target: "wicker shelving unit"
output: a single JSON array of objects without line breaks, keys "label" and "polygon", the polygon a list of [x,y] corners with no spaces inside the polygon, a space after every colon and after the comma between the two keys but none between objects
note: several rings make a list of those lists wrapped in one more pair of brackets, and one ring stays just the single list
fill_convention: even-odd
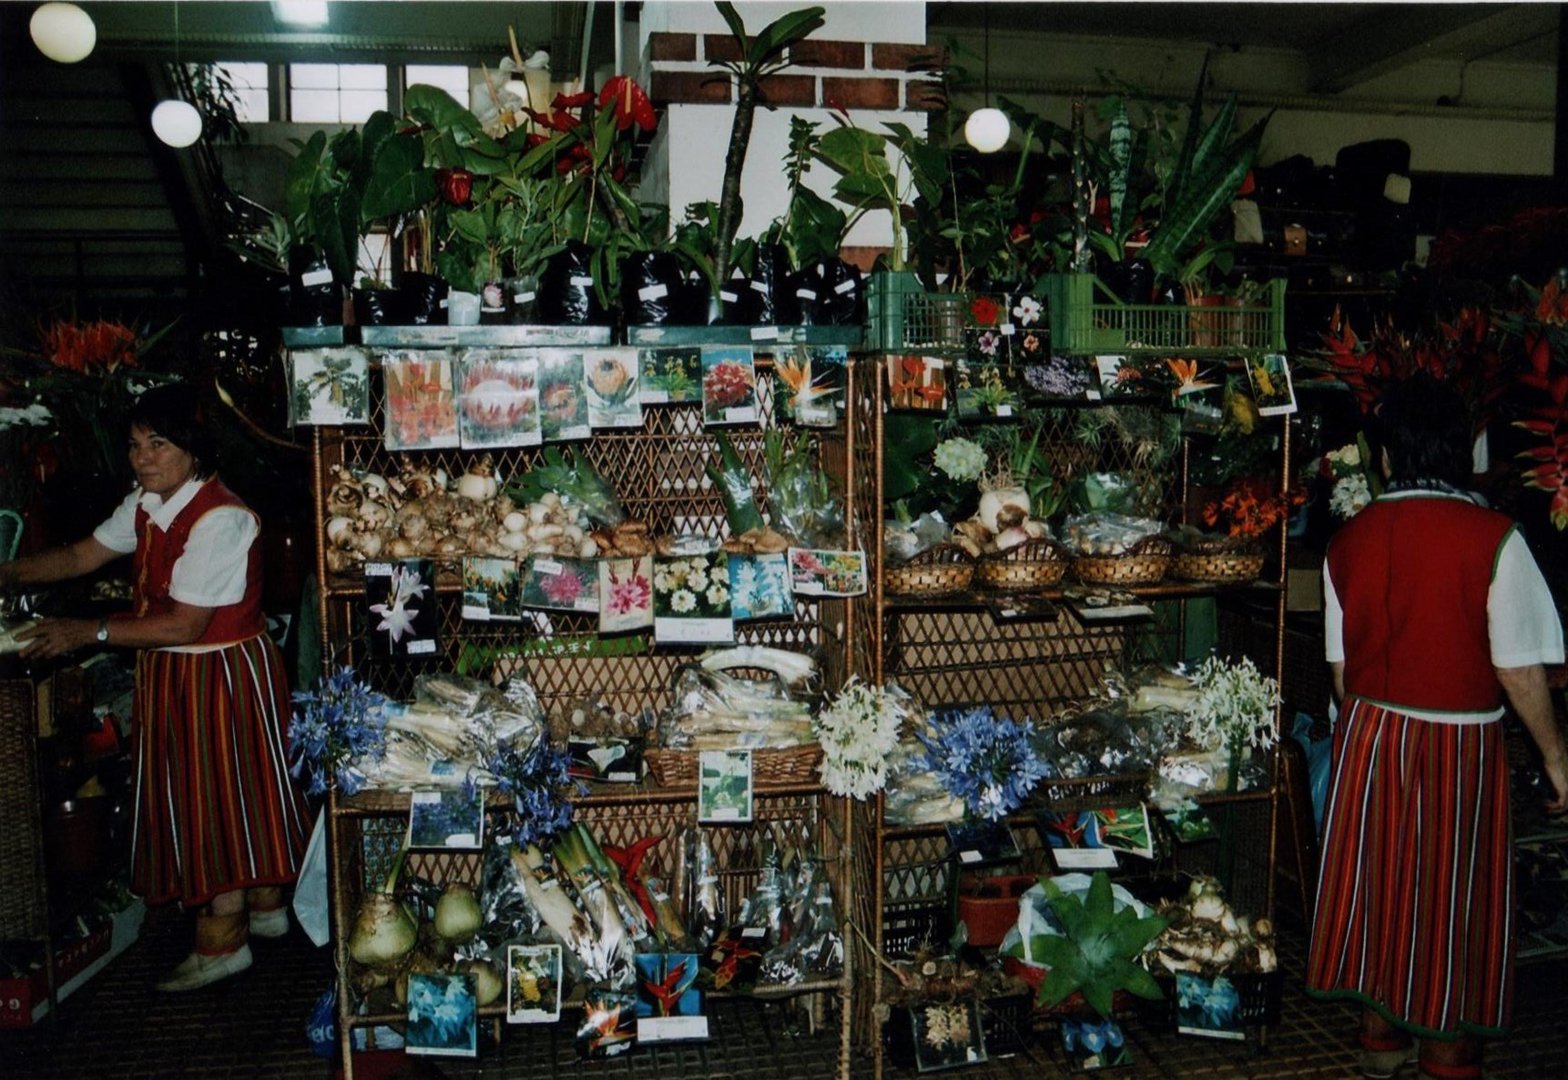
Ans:
[{"label": "wicker shelving unit", "polygon": [[[700,650],[653,644],[651,634],[599,639],[594,616],[551,612],[548,619],[504,624],[463,622],[458,570],[438,563],[439,651],[426,662],[374,658],[367,644],[362,576],[328,573],[319,536],[317,562],[324,657],[329,664],[352,664],[371,685],[395,698],[407,699],[419,671],[466,669],[488,674],[496,663],[526,674],[550,712],[596,692],[617,710],[667,705],[673,672]],[[648,406],[642,428],[597,432],[576,451],[613,483],[630,517],[648,522],[652,533],[681,532],[721,536],[725,529],[722,502],[703,470],[717,448],[696,404]],[[384,1010],[358,1016],[348,978],[347,935],[353,911],[368,882],[380,880],[406,826],[408,794],[364,793],[348,799],[332,793],[328,812],[333,919],[339,976],[338,1020],[347,1076],[351,1079],[354,1029],[403,1019]],[[726,898],[737,905],[757,880],[761,829],[770,827],[810,838],[828,867],[843,922],[855,909],[854,820],[849,806],[811,782],[758,786],[754,824],[714,829]],[[869,597],[853,599],[798,599],[793,618],[738,625],[737,641],[813,652],[823,664],[827,683],[834,686],[850,673],[870,674]],[[577,802],[577,814],[603,843],[622,845],[649,834],[663,837],[652,854],[668,865],[677,830],[696,821],[696,795],[690,787],[662,788],[649,779],[637,785],[602,785]],[[316,428],[313,443],[313,483],[318,521],[326,521],[325,497],[334,465],[394,474],[401,459],[461,474],[473,454],[455,449],[392,454],[383,448],[383,390],[373,347],[370,426]],[[814,429],[821,466],[845,502],[849,547],[872,547],[865,524],[876,519],[862,426],[844,421],[836,429]],[[753,995],[765,1000],[806,995],[810,1020],[838,1025],[838,1076],[849,1077],[853,978],[848,954],[842,978]],[[761,427],[725,429],[740,454],[755,471],[761,459],[763,428],[773,423],[770,348],[843,343],[794,332],[756,345]],[[478,854],[421,852],[408,861],[411,872],[435,880],[478,880]],[[492,450],[498,475],[511,478],[533,467],[540,448]],[[847,366],[845,416],[862,415],[864,384],[852,355]],[[527,347],[579,347],[581,341],[533,335]],[[388,340],[385,345],[408,348],[447,343]],[[501,1010],[490,1008],[481,1016],[495,1021]],[[489,345],[481,334],[462,344]]]},{"label": "wicker shelving unit", "polygon": [[[977,588],[940,596],[892,595],[877,580],[870,600],[876,639],[867,643],[877,681],[896,681],[927,707],[985,703],[1002,715],[1045,722],[1090,695],[1110,665],[1145,656],[1148,635],[1135,623],[1081,623],[1066,604],[1048,604],[1036,618],[997,618],[1017,593],[1003,596]],[[870,856],[857,865],[856,894],[871,943],[884,955],[942,923],[955,866],[942,825],[888,825],[880,802],[858,809],[857,837],[865,837]],[[1279,763],[1270,758],[1268,787],[1202,799],[1212,813],[1228,816],[1234,838],[1232,899],[1242,911],[1272,913],[1275,821]],[[1178,516],[1187,496],[1187,446],[1165,472],[1111,445],[1087,456],[1071,425],[1072,411],[1084,408],[1161,408],[1158,403],[1071,404],[1043,429],[1040,448],[1060,478],[1091,469],[1132,473],[1142,491],[1157,493],[1162,517]],[[1283,679],[1285,535],[1280,528],[1270,578],[1244,584],[1210,585],[1170,580],[1130,588],[1141,600],[1177,602],[1177,633],[1185,620],[1186,599],[1241,594],[1273,610],[1272,632],[1250,641],[1224,643],[1228,651],[1250,655],[1262,670]],[[889,1071],[881,1029],[894,979],[869,954],[857,959],[856,1039],[872,1056],[876,1080]],[[1046,781],[1028,808],[1082,809],[1139,799],[1137,777],[1104,777],[1081,781]],[[1029,812],[1010,821],[1022,852],[1022,872],[1046,871],[1050,860]],[[881,381],[864,400],[862,446],[881,447],[888,402]],[[1021,1060],[970,1067],[968,1076],[1017,1076]],[[1282,480],[1290,475],[1289,424],[1278,423],[1280,444],[1277,467]],[[1187,856],[1182,868],[1213,873],[1214,852]],[[1036,600],[1059,601],[1063,588],[1055,586],[1026,594]],[[878,459],[866,463],[882,491],[882,462]],[[882,557],[881,522],[867,543]]]}]

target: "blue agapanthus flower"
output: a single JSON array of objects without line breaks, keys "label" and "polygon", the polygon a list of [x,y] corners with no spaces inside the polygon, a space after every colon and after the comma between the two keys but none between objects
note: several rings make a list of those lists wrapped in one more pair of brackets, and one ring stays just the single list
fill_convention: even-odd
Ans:
[{"label": "blue agapanthus flower", "polygon": [[950,710],[933,716],[933,736],[921,735],[928,767],[940,778],[946,790],[955,797],[963,799],[971,815],[995,821],[1018,808],[1036,785],[1048,774],[1048,765],[1037,755],[1033,743],[1035,732],[1033,721],[1017,721],[997,716],[988,705],[965,710]]},{"label": "blue agapanthus flower", "polygon": [[310,794],[322,794],[334,780],[343,793],[352,795],[364,786],[366,778],[358,763],[378,760],[385,754],[386,697],[359,680],[351,667],[343,667],[337,673],[322,677],[315,690],[293,693],[295,708],[288,731],[292,775],[298,777],[308,769],[310,775],[307,789]]},{"label": "blue agapanthus flower", "polygon": [[570,756],[567,750],[553,746],[546,737],[541,737],[532,742],[520,745],[510,740],[500,740],[496,751],[485,763],[485,767],[496,777],[498,790],[513,798],[518,820],[513,832],[515,842],[524,846],[541,841],[565,829],[572,823],[573,807],[567,795],[584,790],[571,777],[569,772]]}]

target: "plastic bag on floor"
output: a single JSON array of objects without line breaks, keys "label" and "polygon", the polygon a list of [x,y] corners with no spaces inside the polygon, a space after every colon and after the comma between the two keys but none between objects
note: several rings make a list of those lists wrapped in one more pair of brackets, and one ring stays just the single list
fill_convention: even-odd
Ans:
[{"label": "plastic bag on floor", "polygon": [[330,920],[328,900],[328,873],[326,857],[326,832],[323,812],[318,813],[296,884],[293,900],[294,912],[302,928],[313,943],[318,947],[326,945],[330,939]]},{"label": "plastic bag on floor", "polygon": [[[1321,835],[1330,771],[1332,735],[1316,740],[1311,738],[1311,730],[1315,722],[1313,716],[1298,711],[1292,729],[1292,735],[1301,746],[1305,755],[1316,830]],[[1332,721],[1336,719],[1334,705],[1330,703],[1331,728]]]}]

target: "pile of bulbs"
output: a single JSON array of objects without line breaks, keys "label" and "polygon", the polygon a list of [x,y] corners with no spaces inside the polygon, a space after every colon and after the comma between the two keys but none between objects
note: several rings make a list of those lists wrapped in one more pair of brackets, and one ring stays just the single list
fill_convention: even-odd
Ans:
[{"label": "pile of bulbs", "polygon": [[1029,495],[1023,488],[1007,482],[981,485],[983,489],[978,511],[974,517],[954,524],[953,540],[974,557],[1004,552],[1032,540],[1050,537],[1046,522],[1030,517],[1031,505]]},{"label": "pile of bulbs", "polygon": [[1224,899],[1218,881],[1200,876],[1193,881],[1186,896],[1178,901],[1160,905],[1159,912],[1170,924],[1155,943],[1154,960],[1168,972],[1186,971],[1211,976],[1226,972],[1273,972],[1277,966],[1272,923],[1266,916],[1255,919],[1236,915]]}]

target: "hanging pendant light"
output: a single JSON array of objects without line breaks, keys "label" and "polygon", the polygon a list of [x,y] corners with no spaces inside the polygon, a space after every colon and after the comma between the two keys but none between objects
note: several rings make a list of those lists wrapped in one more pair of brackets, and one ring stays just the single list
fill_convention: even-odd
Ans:
[{"label": "hanging pendant light", "polygon": [[96,28],[92,19],[83,9],[72,3],[50,2],[41,5],[34,11],[29,24],[30,36],[41,53],[50,59],[62,63],[76,63],[87,57],[96,45]]},{"label": "hanging pendant light", "polygon": [[964,132],[967,143],[981,153],[991,153],[1001,149],[1011,136],[1010,123],[1005,113],[990,105],[989,78],[989,3],[985,7],[984,38],[984,82],[985,106],[972,112],[965,123]]},{"label": "hanging pendant light", "polygon": [[[204,121],[201,113],[191,104],[183,99],[173,98],[159,102],[154,108],[151,115],[151,124],[154,134],[165,144],[174,148],[185,148],[195,143],[203,133]],[[175,68],[179,68],[179,8],[177,0],[173,5],[174,22]]]}]

